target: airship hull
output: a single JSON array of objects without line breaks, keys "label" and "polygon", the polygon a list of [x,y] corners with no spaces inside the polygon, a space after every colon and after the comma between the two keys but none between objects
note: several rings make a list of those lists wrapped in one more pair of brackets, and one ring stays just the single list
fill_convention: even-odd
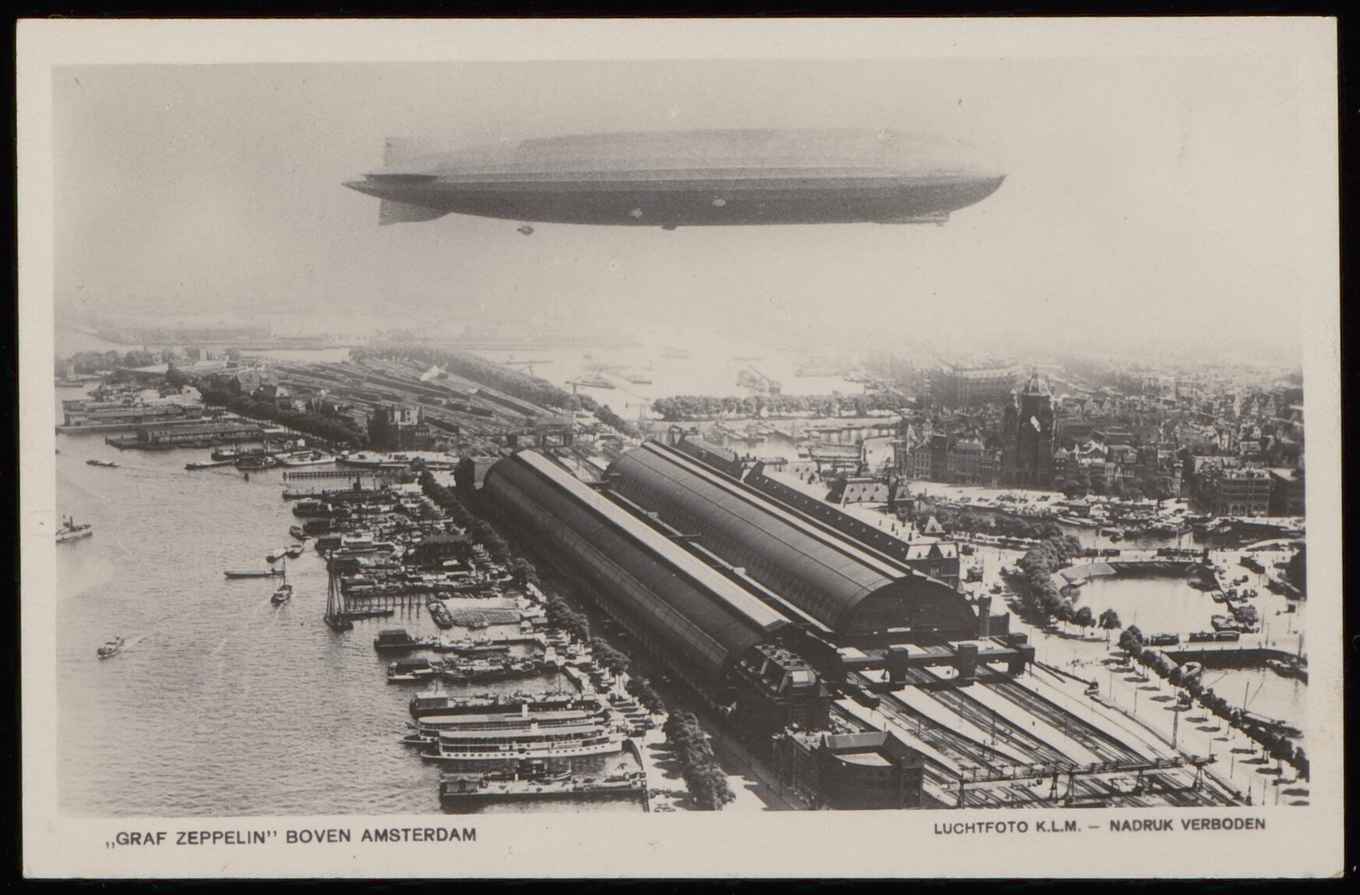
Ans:
[{"label": "airship hull", "polygon": [[655,227],[841,223],[943,223],[952,212],[980,201],[999,188],[1005,176],[976,162],[965,149],[951,154],[954,144],[904,142],[886,132],[805,132],[741,131],[556,138],[467,153],[404,160],[388,158],[388,166],[346,186],[384,200],[383,221],[426,220],[449,213],[532,222]]}]

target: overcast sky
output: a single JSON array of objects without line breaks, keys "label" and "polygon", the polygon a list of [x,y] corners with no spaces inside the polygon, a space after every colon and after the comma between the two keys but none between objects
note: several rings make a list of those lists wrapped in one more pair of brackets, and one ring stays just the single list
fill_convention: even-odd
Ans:
[{"label": "overcast sky", "polygon": [[[392,326],[424,327],[483,314],[504,319],[548,310],[573,320],[601,319],[625,327],[639,320],[882,343],[901,337],[963,350],[974,338],[1128,349],[1199,338],[1252,355],[1267,349],[1297,350],[1299,270],[1307,253],[1294,231],[1313,196],[1299,123],[1297,75],[1287,63],[1264,58],[1236,61],[1148,59],[1109,61],[696,62],[85,67],[59,70],[55,88],[57,308],[108,311],[131,299],[176,314],[228,320],[281,308],[327,308],[338,314],[368,312]],[[999,192],[939,227],[859,225],[659,229],[542,225],[526,240],[509,221],[453,216],[427,223],[377,227],[377,200],[342,188],[341,181],[379,166],[385,136],[446,134],[451,146],[578,132],[704,127],[882,127],[963,138],[999,156],[1009,177]]]}]

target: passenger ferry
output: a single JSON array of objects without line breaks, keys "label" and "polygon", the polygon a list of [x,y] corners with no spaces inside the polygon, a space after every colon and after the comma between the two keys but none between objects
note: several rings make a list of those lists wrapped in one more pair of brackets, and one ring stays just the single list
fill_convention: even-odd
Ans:
[{"label": "passenger ferry", "polygon": [[624,748],[625,736],[598,724],[577,725],[533,727],[517,730],[450,730],[440,731],[436,742],[420,753],[423,760],[434,762],[513,762],[525,759],[561,759],[618,753]]},{"label": "passenger ferry", "polygon": [[511,694],[500,694],[482,693],[469,696],[453,696],[432,694],[411,697],[409,708],[412,718],[418,719],[432,715],[478,714],[490,711],[520,713],[526,703],[531,709],[568,708],[575,702],[578,697],[568,696],[542,698],[528,693],[519,692]]},{"label": "passenger ferry", "polygon": [[460,729],[526,728],[534,724],[557,723],[581,724],[608,720],[610,709],[597,698],[586,697],[577,699],[535,701],[529,700],[486,706],[480,711],[453,711],[437,714],[428,714],[408,723],[408,727],[423,732]]},{"label": "passenger ferry", "polygon": [[460,716],[452,719],[436,716],[416,722],[407,722],[415,728],[401,739],[404,744],[432,746],[436,744],[441,734],[447,732],[499,732],[509,735],[538,731],[569,729],[591,724],[605,725],[610,721],[608,710],[598,709],[594,712],[541,712],[530,717],[512,716]]}]

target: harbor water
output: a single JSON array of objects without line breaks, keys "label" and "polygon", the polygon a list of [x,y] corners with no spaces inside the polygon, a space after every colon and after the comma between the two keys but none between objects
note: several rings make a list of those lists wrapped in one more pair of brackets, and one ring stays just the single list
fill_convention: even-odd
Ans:
[{"label": "harbor water", "polygon": [[[280,472],[252,472],[249,481],[231,467],[188,472],[183,465],[204,452],[119,452],[89,435],[57,438],[57,512],[94,525],[95,537],[58,546],[56,587],[59,796],[63,812],[87,816],[289,815],[438,812],[439,769],[399,742],[417,684],[390,685],[371,641],[382,627],[402,626],[418,637],[440,633],[424,609],[398,609],[394,617],[356,622],[353,631],[335,635],[321,622],[327,594],[324,564],[311,545],[286,567],[294,598],[278,608],[269,600],[278,579],[225,580],[224,569],[264,569],[266,554],[290,542],[291,504],[282,500]],[[471,692],[505,692],[570,686],[564,679],[475,684]],[[494,810],[620,810],[617,804],[585,802],[499,806]],[[124,651],[107,661],[96,658],[96,647],[116,635],[126,638]],[[88,467],[89,458],[113,459],[119,468]]]}]

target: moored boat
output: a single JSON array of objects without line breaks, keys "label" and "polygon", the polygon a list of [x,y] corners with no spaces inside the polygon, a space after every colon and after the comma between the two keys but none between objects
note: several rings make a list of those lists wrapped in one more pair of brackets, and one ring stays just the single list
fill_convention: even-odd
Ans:
[{"label": "moored boat", "polygon": [[587,800],[643,797],[646,789],[645,775],[640,771],[613,774],[600,777],[572,774],[569,769],[557,772],[526,775],[516,774],[508,778],[485,774],[446,774],[441,779],[439,789],[441,806],[453,812],[472,812],[489,803],[518,801]]},{"label": "moored boat", "polygon": [[89,459],[85,462],[91,466],[105,468],[117,468],[118,464],[112,461],[96,459]]},{"label": "moored boat", "polygon": [[387,682],[392,683],[402,683],[429,680],[439,674],[440,669],[425,658],[392,662],[387,667]]},{"label": "moored boat", "polygon": [[446,605],[441,600],[433,599],[426,604],[431,616],[431,617],[440,628],[446,629],[453,626],[454,620]]},{"label": "moored boat", "polygon": [[375,651],[393,653],[411,651],[432,646],[435,638],[414,638],[403,628],[381,630],[374,641]]},{"label": "moored boat", "polygon": [[501,694],[481,693],[468,696],[455,696],[431,694],[412,697],[409,704],[410,715],[416,719],[432,715],[477,714],[490,711],[521,712],[525,703],[532,707],[557,708],[570,706],[576,697],[541,697],[526,693]]},{"label": "moored boat", "polygon": [[282,570],[274,569],[267,569],[263,570],[228,570],[224,571],[224,576],[229,579],[259,578],[280,576],[284,574]]},{"label": "moored boat", "polygon": [[424,761],[449,763],[470,762],[494,762],[507,763],[530,759],[561,759],[617,753],[623,749],[625,737],[603,725],[591,723],[563,727],[529,728],[518,730],[450,730],[440,731],[436,742],[420,753]]}]

